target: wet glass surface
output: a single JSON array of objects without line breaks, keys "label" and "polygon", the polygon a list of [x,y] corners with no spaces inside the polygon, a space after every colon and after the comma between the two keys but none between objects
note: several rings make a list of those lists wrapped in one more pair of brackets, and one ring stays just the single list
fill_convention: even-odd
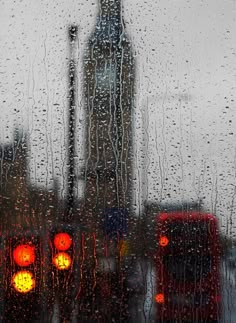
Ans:
[{"label": "wet glass surface", "polygon": [[236,25],[234,0],[186,1],[99,0],[17,1],[1,2],[0,37],[1,46],[0,166],[0,322],[154,322],[171,323],[236,322],[235,292],[236,288],[235,147],[236,108],[235,103],[235,37]]}]

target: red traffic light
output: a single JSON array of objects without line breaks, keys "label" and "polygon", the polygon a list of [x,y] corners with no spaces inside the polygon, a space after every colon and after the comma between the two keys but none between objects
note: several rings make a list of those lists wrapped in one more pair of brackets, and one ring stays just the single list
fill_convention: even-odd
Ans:
[{"label": "red traffic light", "polygon": [[65,251],[69,249],[72,243],[72,239],[70,235],[67,233],[63,232],[55,235],[54,240],[54,245],[57,250],[61,251]]},{"label": "red traffic light", "polygon": [[23,245],[19,245],[14,249],[13,254],[13,258],[16,264],[22,267],[26,267],[30,265],[35,262],[35,247],[28,244],[21,244]]}]

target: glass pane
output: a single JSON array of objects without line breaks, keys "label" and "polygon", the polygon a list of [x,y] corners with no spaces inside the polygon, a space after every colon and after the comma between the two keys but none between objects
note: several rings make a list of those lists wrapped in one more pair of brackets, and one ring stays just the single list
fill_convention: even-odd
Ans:
[{"label": "glass pane", "polygon": [[171,323],[236,322],[235,290],[236,285],[235,186],[235,63],[235,0],[186,1],[97,0],[19,1],[2,1],[0,13],[1,71],[0,178],[0,322],[154,322]]}]

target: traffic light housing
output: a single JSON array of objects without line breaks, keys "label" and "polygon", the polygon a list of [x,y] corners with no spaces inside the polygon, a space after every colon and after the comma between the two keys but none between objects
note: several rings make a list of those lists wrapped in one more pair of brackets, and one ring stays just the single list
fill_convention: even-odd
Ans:
[{"label": "traffic light housing", "polygon": [[42,304],[41,295],[42,291],[43,261],[42,245],[40,236],[38,232],[25,232],[21,234],[17,233],[6,237],[4,248],[4,263],[5,267],[3,271],[4,273],[4,289],[3,322],[16,322],[18,321],[31,322],[39,319],[41,315],[41,308]]},{"label": "traffic light housing", "polygon": [[59,232],[54,234],[53,241],[53,249],[54,249],[52,261],[53,265],[59,270],[68,270],[72,267],[73,253],[73,236],[71,233],[65,232]]},{"label": "traffic light housing", "polygon": [[62,226],[54,227],[50,232],[49,243],[51,256],[50,254],[51,266],[53,275],[62,280],[67,278],[68,274],[73,272],[75,268],[74,264],[75,258],[75,243],[76,239],[75,234],[75,230],[71,226],[67,225],[68,226]]},{"label": "traffic light housing", "polygon": [[50,228],[49,235],[48,251],[49,251],[50,270],[48,272],[48,286],[50,286],[49,297],[49,302],[52,304],[56,304],[59,306],[60,320],[70,320],[72,314],[74,301],[78,292],[79,280],[79,253],[80,255],[79,230],[74,226],[62,223]]}]

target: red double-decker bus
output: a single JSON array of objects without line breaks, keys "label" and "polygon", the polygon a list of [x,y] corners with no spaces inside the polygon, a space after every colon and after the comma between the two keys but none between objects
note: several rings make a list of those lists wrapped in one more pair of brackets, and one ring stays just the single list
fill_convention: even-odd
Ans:
[{"label": "red double-decker bus", "polygon": [[179,208],[175,207],[160,212],[157,217],[157,239],[158,243],[156,261],[157,279],[155,300],[157,304],[157,322],[167,323],[182,323],[186,322],[190,323],[216,323],[220,323],[221,309],[220,264],[220,243],[217,219],[214,215],[205,213],[199,210],[195,210],[190,208]]}]

